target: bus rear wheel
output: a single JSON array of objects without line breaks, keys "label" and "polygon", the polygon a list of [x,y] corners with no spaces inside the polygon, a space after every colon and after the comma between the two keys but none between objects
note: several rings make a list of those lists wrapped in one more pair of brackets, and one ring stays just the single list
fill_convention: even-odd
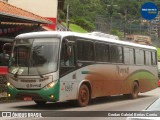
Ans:
[{"label": "bus rear wheel", "polygon": [[89,95],[90,97],[90,94],[88,86],[84,84],[83,83],[80,87],[78,97],[78,101],[77,99],[78,106],[83,107],[88,105],[90,99]]},{"label": "bus rear wheel", "polygon": [[139,88],[139,86],[137,82],[134,82],[132,88],[132,93],[130,95],[131,98],[134,99],[138,98]]},{"label": "bus rear wheel", "polygon": [[46,104],[47,101],[34,100],[34,102],[38,105],[42,105]]}]

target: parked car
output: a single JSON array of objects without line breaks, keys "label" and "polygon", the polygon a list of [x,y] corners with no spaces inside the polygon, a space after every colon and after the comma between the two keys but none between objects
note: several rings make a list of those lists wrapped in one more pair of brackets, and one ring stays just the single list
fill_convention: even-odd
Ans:
[{"label": "parked car", "polygon": [[160,87],[160,80],[158,80],[158,87]]},{"label": "parked car", "polygon": [[160,87],[160,62],[158,62],[158,79],[159,77],[158,83],[158,87]]},{"label": "parked car", "polygon": [[158,76],[160,79],[160,62],[158,62]]},{"label": "parked car", "polygon": [[[160,120],[160,115],[159,117],[160,113],[160,98],[159,98],[155,101],[144,110],[141,112],[144,113],[142,112],[146,113],[146,116],[142,117],[127,117],[127,120]],[[154,115],[152,116],[147,116],[147,114]],[[157,114],[157,118],[156,116]]]}]

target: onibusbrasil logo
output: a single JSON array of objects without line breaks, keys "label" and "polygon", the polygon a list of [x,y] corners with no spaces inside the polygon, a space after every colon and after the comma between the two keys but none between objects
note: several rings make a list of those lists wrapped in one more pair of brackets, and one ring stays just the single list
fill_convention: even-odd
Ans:
[{"label": "onibusbrasil logo", "polygon": [[158,7],[152,2],[148,2],[144,3],[141,7],[140,12],[143,18],[147,20],[151,20],[155,18],[158,14]]}]

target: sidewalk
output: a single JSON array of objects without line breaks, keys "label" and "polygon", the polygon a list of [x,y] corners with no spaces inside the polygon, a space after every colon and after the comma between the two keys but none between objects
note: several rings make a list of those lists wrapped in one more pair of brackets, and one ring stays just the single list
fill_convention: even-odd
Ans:
[{"label": "sidewalk", "polygon": [[5,81],[7,81],[5,75],[0,74],[0,103],[12,100],[8,97],[7,96],[7,91],[6,86],[7,82]]},{"label": "sidewalk", "polygon": [[13,99],[9,97],[7,97],[7,92],[2,92],[4,93],[0,93],[0,104],[8,102],[17,102],[15,101],[19,102],[19,100]]},{"label": "sidewalk", "polygon": [[7,97],[7,92],[2,92],[4,93],[0,93],[0,98]]},{"label": "sidewalk", "polygon": [[7,92],[4,92],[0,93],[0,103],[7,102],[8,102],[9,98],[7,96]]}]

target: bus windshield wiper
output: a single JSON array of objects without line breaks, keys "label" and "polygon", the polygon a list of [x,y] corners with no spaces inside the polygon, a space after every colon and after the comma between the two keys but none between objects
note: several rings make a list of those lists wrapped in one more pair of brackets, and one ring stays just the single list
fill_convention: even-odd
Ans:
[{"label": "bus windshield wiper", "polygon": [[21,67],[20,68],[19,66],[17,71],[14,75],[15,79],[16,78],[18,77],[18,73]]},{"label": "bus windshield wiper", "polygon": [[38,73],[38,74],[41,78],[45,78],[43,76],[37,67],[36,68],[36,69]]}]

